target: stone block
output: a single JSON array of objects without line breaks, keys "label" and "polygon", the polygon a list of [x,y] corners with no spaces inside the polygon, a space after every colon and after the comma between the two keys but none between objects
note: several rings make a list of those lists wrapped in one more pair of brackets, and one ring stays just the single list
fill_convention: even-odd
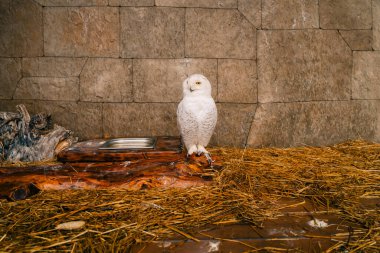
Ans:
[{"label": "stone block", "polygon": [[258,98],[260,103],[273,102],[308,101],[317,100],[345,100],[350,99],[352,63],[352,54],[350,49],[340,36],[338,31],[308,30],[303,31],[288,30],[278,31],[260,31],[258,38],[258,63],[259,79]]},{"label": "stone block", "polygon": [[372,46],[374,50],[380,50],[380,1],[378,0],[373,0],[372,3],[372,9],[373,27],[372,29],[373,33],[373,42]]},{"label": "stone block", "polygon": [[251,22],[251,24],[255,26],[256,28],[260,28],[261,26],[261,21],[262,23],[261,17],[262,13],[261,12],[261,0],[238,0],[238,10],[245,16],[247,20]]},{"label": "stone block", "polygon": [[148,6],[154,6],[154,0],[109,0],[109,5],[112,6]]},{"label": "stone block", "polygon": [[252,124],[250,133],[248,139],[248,144],[255,147],[262,146],[272,146],[281,147],[310,145],[315,146],[333,144],[351,139],[363,138],[368,139],[374,139],[376,136],[377,123],[379,116],[372,111],[377,108],[366,101],[324,101],[321,102],[272,103],[261,104],[258,108]]},{"label": "stone block", "polygon": [[217,103],[218,115],[218,119],[214,134],[211,140],[211,145],[224,146],[235,146],[242,147],[245,145],[249,132],[249,131],[256,108],[256,104],[241,104]]},{"label": "stone block", "polygon": [[155,2],[157,6],[162,6],[183,7],[191,7],[210,8],[236,8],[237,6],[237,0],[156,0]]},{"label": "stone block", "polygon": [[43,112],[51,114],[54,123],[62,126],[69,130],[74,131],[74,136],[78,136],[81,140],[101,138],[103,134],[102,127],[102,103],[84,103],[53,101],[38,101],[35,106],[35,113]]},{"label": "stone block", "polygon": [[71,56],[75,57],[86,56],[97,57],[95,56],[119,57],[119,10],[115,7],[45,7],[44,16],[44,47],[45,55],[50,56]]},{"label": "stone block", "polygon": [[347,43],[352,50],[372,50],[372,31],[370,30],[341,30],[339,31],[343,38]]},{"label": "stone block", "polygon": [[380,143],[380,100],[358,100],[352,102],[351,109],[352,110],[351,115],[351,121],[352,119],[351,128],[351,134],[350,139],[363,139]]},{"label": "stone block", "polygon": [[173,103],[105,103],[103,106],[103,119],[104,137],[132,137],[155,136],[178,136],[179,132],[177,128],[176,115],[177,104]]},{"label": "stone block", "polygon": [[372,21],[371,0],[319,0],[320,27],[323,29],[343,29],[347,30],[354,29],[371,29],[372,25]]},{"label": "stone block", "polygon": [[17,86],[18,81],[21,79],[21,63],[20,59],[16,58],[0,58],[0,99],[11,99]]},{"label": "stone block", "polygon": [[380,99],[380,52],[376,51],[370,52],[366,52],[354,52],[353,61],[353,68],[352,99]]},{"label": "stone block", "polygon": [[267,29],[296,29],[315,28],[319,28],[318,0],[262,0],[262,28]]},{"label": "stone block", "polygon": [[86,63],[80,76],[80,101],[105,102],[127,102],[132,101],[132,60],[104,58],[90,58]]},{"label": "stone block", "polygon": [[43,6],[107,6],[108,4],[108,0],[36,0],[37,2]]},{"label": "stone block", "polygon": [[256,43],[256,30],[253,26],[241,13],[236,10],[218,9],[213,9],[191,8],[186,10],[186,16],[185,53],[187,57],[220,58],[253,59],[255,59],[256,55],[255,45]]},{"label": "stone block", "polygon": [[202,74],[208,78],[212,86],[212,94],[215,100],[217,92],[217,59],[140,59],[138,60],[134,60],[134,79],[133,83],[134,89],[134,100],[140,102],[179,102],[182,98],[182,83],[189,75],[197,73]]},{"label": "stone block", "polygon": [[27,77],[21,79],[15,91],[14,96],[15,99],[26,99],[49,100],[56,100],[77,101],[79,98],[79,78],[75,77],[64,78],[46,77]]},{"label": "stone block", "polygon": [[31,114],[35,112],[35,101],[31,100],[1,100],[0,98],[0,112],[18,112],[16,108],[17,105],[24,104],[29,113],[31,113]]},{"label": "stone block", "polygon": [[2,0],[0,3],[0,56],[13,57],[21,57],[25,56],[30,57],[43,55],[43,20],[42,7],[33,1],[31,0]]},{"label": "stone block", "polygon": [[38,57],[34,58],[22,58],[22,71],[23,77],[78,77],[83,68],[84,64],[87,60],[84,58],[77,58],[55,57]]},{"label": "stone block", "polygon": [[184,9],[178,8],[147,8],[143,7],[139,8],[135,8],[121,7],[121,53],[122,57],[129,58],[179,58],[184,56]]},{"label": "stone block", "polygon": [[220,102],[247,103],[257,103],[257,83],[256,62],[251,60],[220,59],[218,62],[218,96],[217,100]]}]

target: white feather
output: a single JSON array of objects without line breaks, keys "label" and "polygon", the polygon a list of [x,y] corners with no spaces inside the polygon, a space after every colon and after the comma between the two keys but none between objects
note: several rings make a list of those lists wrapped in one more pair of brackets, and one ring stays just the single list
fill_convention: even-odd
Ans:
[{"label": "white feather", "polygon": [[213,133],[217,120],[217,109],[214,101],[211,95],[211,85],[207,78],[199,74],[192,75],[183,82],[183,98],[178,107],[177,112],[177,121],[181,136],[189,154],[196,152],[203,152],[206,150],[198,150],[207,146]]}]

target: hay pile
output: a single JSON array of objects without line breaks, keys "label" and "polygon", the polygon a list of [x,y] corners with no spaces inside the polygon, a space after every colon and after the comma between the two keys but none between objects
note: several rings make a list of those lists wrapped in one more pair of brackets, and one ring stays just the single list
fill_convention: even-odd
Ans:
[{"label": "hay pile", "polygon": [[[282,197],[306,198],[312,200],[315,205],[324,206],[341,216],[358,224],[363,228],[362,236],[353,238],[347,246],[344,242],[338,242],[331,250],[341,247],[354,252],[360,250],[375,252],[379,250],[380,216],[379,210],[368,210],[359,204],[359,198],[380,198],[380,144],[373,144],[362,141],[354,141],[330,147],[318,148],[311,147],[280,149],[273,148],[255,149],[216,148],[211,151],[218,154],[224,161],[224,169],[220,172],[214,172],[214,185],[187,189],[152,190],[140,191],[117,191],[113,190],[44,192],[28,200],[17,202],[0,201],[0,248],[4,251],[52,251],[59,250],[77,252],[125,252],[132,244],[162,239],[178,234],[196,240],[192,235],[197,229],[213,224],[226,224],[238,222],[258,223],[264,219],[278,215],[280,211],[276,201]],[[83,220],[87,224],[79,230],[65,231],[55,229],[56,225],[64,222]]]}]

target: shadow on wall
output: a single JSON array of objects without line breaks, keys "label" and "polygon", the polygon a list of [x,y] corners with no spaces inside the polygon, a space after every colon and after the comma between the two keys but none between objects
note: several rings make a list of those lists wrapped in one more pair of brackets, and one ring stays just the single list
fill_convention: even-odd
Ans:
[{"label": "shadow on wall", "polygon": [[189,74],[202,73],[210,80],[219,115],[218,122],[212,141],[213,145],[254,146],[279,146],[322,145],[357,138],[380,141],[380,71],[380,1],[362,0],[315,0],[311,1],[237,0],[180,1],[162,0],[91,0],[87,1],[45,0],[5,0],[0,3],[1,22],[0,32],[0,111],[14,111],[16,104],[24,103],[32,113],[43,111],[51,114],[57,123],[75,131],[83,139],[106,137],[164,135],[178,135],[176,120],[176,108],[182,97],[182,82]]}]

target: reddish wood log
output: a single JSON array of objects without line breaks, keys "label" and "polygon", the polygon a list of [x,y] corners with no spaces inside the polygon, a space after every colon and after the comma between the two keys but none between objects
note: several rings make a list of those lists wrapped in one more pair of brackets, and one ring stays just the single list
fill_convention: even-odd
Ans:
[{"label": "reddish wood log", "polygon": [[24,199],[37,193],[41,190],[84,189],[106,188],[129,189],[136,190],[150,188],[188,187],[208,184],[212,179],[210,170],[222,168],[220,162],[215,162],[212,169],[204,156],[186,158],[186,154],[182,152],[181,141],[179,137],[157,137],[154,147],[146,149],[102,149],[101,147],[108,140],[94,140],[77,143],[58,154],[58,160],[66,163],[52,165],[21,167],[0,167],[0,197],[12,200]]},{"label": "reddish wood log", "polygon": [[[192,157],[187,161],[185,154],[177,154],[177,160],[173,160],[168,161],[164,158],[148,159],[119,162],[85,163],[69,163],[53,165],[24,167],[0,167],[0,197],[12,200],[24,199],[39,192],[41,190],[87,189],[126,189],[137,190],[149,188],[168,188],[173,187],[180,188],[203,185],[210,183],[212,178],[209,172],[212,170],[204,157]],[[219,162],[215,162],[213,169],[220,169],[221,167]]]}]

